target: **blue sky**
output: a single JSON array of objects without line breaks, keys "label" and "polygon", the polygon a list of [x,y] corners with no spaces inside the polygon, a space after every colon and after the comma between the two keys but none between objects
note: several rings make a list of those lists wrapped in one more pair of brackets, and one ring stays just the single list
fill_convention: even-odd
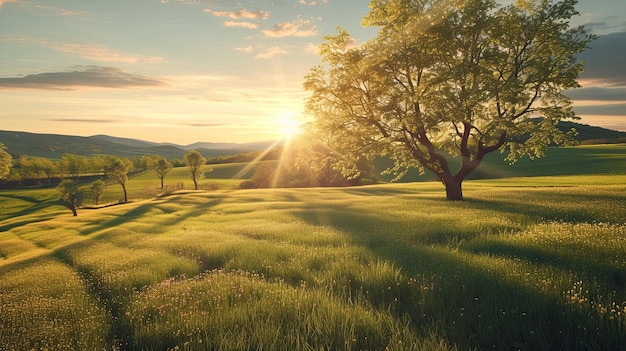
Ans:
[{"label": "blue sky", "polygon": [[[227,142],[248,142],[280,138],[293,124],[303,122],[303,99],[308,95],[302,88],[303,76],[320,60],[314,51],[324,35],[334,34],[337,26],[345,27],[360,43],[376,35],[376,28],[362,28],[359,21],[367,14],[369,0],[277,0],[273,1],[181,0],[63,0],[51,1],[29,0],[0,0],[0,129],[44,133],[83,135],[105,134],[161,142],[188,144],[198,141]],[[580,80],[584,88],[571,92],[577,113],[583,117],[581,122],[626,131],[626,17],[626,0],[581,0],[578,7],[581,15],[574,23],[587,25],[592,32],[602,36],[584,56],[589,65]]]}]

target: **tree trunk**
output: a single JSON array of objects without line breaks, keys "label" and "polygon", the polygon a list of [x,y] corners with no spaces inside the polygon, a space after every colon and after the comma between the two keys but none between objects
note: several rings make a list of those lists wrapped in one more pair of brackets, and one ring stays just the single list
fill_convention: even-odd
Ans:
[{"label": "tree trunk", "polygon": [[161,191],[159,192],[163,193],[164,185],[164,178],[162,178],[164,177],[160,178],[161,182]]},{"label": "tree trunk", "polygon": [[125,186],[125,184],[121,184],[123,190],[124,202],[124,203],[128,202],[127,199],[127,192]]},{"label": "tree trunk", "polygon": [[446,196],[447,200],[452,201],[462,201],[463,199],[462,188],[462,179],[461,181],[457,181],[457,180],[452,179],[450,180],[444,181],[444,183],[446,190]]},{"label": "tree trunk", "polygon": [[69,206],[70,210],[71,209],[73,216],[77,216],[77,212],[76,207],[72,206]]}]

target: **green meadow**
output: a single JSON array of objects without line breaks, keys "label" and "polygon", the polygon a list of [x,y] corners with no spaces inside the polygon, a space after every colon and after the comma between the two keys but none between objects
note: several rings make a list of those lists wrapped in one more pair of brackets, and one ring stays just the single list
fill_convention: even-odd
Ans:
[{"label": "green meadow", "polygon": [[[467,181],[464,186],[465,202],[446,202],[442,184],[434,182],[387,184],[345,188],[239,190],[238,185],[250,172],[239,173],[246,165],[216,165],[202,182],[204,191],[180,191],[158,198],[158,179],[148,173],[128,180],[130,203],[79,209],[77,218],[61,206],[53,205],[54,189],[0,190],[0,349],[5,350],[488,350],[623,350],[626,346],[626,187],[625,154],[602,157],[615,165],[611,172],[589,171],[585,163],[577,163],[582,175],[530,176]],[[174,190],[189,190],[191,183],[182,167],[166,177],[166,184]],[[121,190],[118,184],[109,184],[102,204],[117,203]],[[604,170],[605,163],[598,161],[593,167]],[[83,206],[93,205],[87,196]]]}]

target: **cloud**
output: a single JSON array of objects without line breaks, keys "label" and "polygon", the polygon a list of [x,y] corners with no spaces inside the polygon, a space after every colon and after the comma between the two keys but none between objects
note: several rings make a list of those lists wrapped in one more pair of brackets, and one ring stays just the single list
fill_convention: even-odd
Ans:
[{"label": "cloud", "polygon": [[601,105],[589,105],[575,106],[575,113],[582,115],[590,115],[613,116],[619,116],[621,117],[626,115],[626,102],[624,101],[621,103]]},{"label": "cloud", "polygon": [[106,124],[115,123],[119,123],[120,121],[119,120],[109,119],[86,119],[64,118],[57,118],[55,119],[48,119],[46,120],[56,122],[85,123]]},{"label": "cloud", "polygon": [[609,87],[595,87],[591,86],[586,88],[580,88],[567,91],[566,95],[572,99],[577,100],[600,101],[608,102],[615,101],[626,101],[626,87],[619,88]]},{"label": "cloud", "polygon": [[263,52],[256,55],[255,58],[258,59],[270,59],[277,55],[286,54],[289,52],[283,49],[284,48],[276,47],[271,47]]},{"label": "cloud", "polygon": [[289,36],[302,37],[309,37],[317,35],[317,29],[314,27],[310,29],[303,29],[303,27],[310,25],[310,20],[297,20],[290,22],[284,22],[276,24],[271,30],[265,30],[261,31],[267,36],[272,37],[285,37]]},{"label": "cloud", "polygon": [[0,78],[0,89],[50,89],[67,90],[80,87],[119,88],[150,87],[166,86],[168,84],[164,80],[131,73],[114,67],[88,66],[78,70],[63,72],[52,72],[35,74],[14,78]]},{"label": "cloud", "polygon": [[306,0],[299,0],[298,3],[303,5],[314,6],[318,5],[320,3],[328,3],[328,0],[322,0],[319,2],[315,0],[308,1]]},{"label": "cloud", "polygon": [[241,27],[245,28],[254,29],[258,28],[258,24],[253,23],[249,22],[243,22],[229,21],[225,21],[224,24],[225,27]]},{"label": "cloud", "polygon": [[307,53],[317,54],[319,49],[319,45],[312,43],[308,43],[304,49],[304,52]]},{"label": "cloud", "polygon": [[163,61],[162,57],[135,55],[129,55],[109,50],[106,48],[98,45],[90,44],[62,44],[54,47],[55,50],[67,53],[75,54],[84,58],[104,62],[119,62],[135,64],[138,63],[158,63]]},{"label": "cloud", "polygon": [[76,55],[86,59],[102,62],[119,62],[131,64],[144,63],[156,63],[163,62],[163,58],[154,56],[148,56],[129,54],[113,51],[101,45],[85,43],[64,43],[55,41],[25,37],[13,37],[5,39],[5,41],[18,42],[28,45],[36,45],[55,50],[59,52],[67,53]]},{"label": "cloud", "polygon": [[243,18],[250,19],[262,19],[264,20],[270,17],[270,13],[265,11],[249,11],[244,9],[235,11],[214,11],[206,8],[203,12],[211,14],[218,17],[227,17],[235,19],[239,19]]},{"label": "cloud", "polygon": [[580,78],[583,85],[589,85],[622,86],[626,86],[626,67],[624,64],[624,57],[626,57],[626,32],[619,32],[601,36],[590,44],[591,49],[589,49],[580,55],[581,60],[586,61],[585,69]]},{"label": "cloud", "polygon": [[248,53],[253,51],[253,47],[252,46],[249,46],[245,47],[238,47],[233,50],[237,50],[236,51],[248,52]]},{"label": "cloud", "polygon": [[228,124],[212,123],[189,123],[187,124],[182,124],[184,125],[194,127],[220,127]]}]

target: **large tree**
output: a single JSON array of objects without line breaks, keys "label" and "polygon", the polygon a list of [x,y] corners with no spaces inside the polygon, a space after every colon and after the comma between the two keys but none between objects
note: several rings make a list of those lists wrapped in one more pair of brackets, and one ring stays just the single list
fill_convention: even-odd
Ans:
[{"label": "large tree", "polygon": [[[395,162],[394,169],[400,177],[408,168],[428,169],[437,175],[446,188],[447,200],[463,200],[462,181],[480,165],[485,155],[498,150],[507,153],[506,159],[513,162],[522,156],[541,157],[550,143],[563,144],[569,139],[557,127],[559,120],[576,118],[570,100],[562,93],[567,89],[579,87],[577,79],[584,66],[575,59],[593,38],[581,27],[572,27],[569,22],[576,13],[576,0],[518,0],[516,5],[502,7],[492,0],[371,0],[369,13],[361,22],[366,26],[376,26],[381,29],[375,38],[358,47],[353,46],[354,40],[342,28],[337,35],[326,37],[319,51],[324,64],[313,68],[306,78],[304,87],[312,93],[307,101],[307,111],[314,116],[317,129],[335,139],[344,158],[338,166],[346,174],[353,173],[357,158],[391,155]],[[461,156],[452,163],[445,155]]]},{"label": "large tree", "polygon": [[189,150],[184,156],[184,161],[187,167],[189,175],[193,182],[195,190],[198,190],[198,181],[204,177],[204,172],[209,172],[213,169],[205,166],[207,159],[201,155],[199,151],[195,150]]},{"label": "large tree", "polygon": [[0,144],[0,179],[3,179],[9,175],[11,166],[12,166],[12,156],[4,150],[6,150],[5,144],[1,143]]}]

